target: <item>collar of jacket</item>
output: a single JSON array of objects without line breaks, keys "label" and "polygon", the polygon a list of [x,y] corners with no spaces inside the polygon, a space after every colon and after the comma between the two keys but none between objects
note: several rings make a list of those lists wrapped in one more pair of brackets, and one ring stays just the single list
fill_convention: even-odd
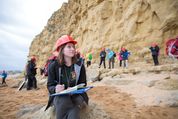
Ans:
[{"label": "collar of jacket", "polygon": [[[81,66],[77,64],[74,64],[74,68],[76,75],[76,85],[77,85],[80,75],[80,73],[82,65]],[[59,79],[61,76],[61,67],[59,67]],[[60,80],[60,78],[58,83],[60,84],[61,83]]]}]

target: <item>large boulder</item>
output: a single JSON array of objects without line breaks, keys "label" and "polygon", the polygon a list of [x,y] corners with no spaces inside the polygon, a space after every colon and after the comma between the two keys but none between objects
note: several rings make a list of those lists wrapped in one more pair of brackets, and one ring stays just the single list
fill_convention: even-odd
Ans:
[{"label": "large boulder", "polygon": [[45,78],[46,79],[42,79],[37,81],[38,85],[47,85],[47,79]]},{"label": "large boulder", "polygon": [[94,82],[99,80],[99,76],[100,74],[99,69],[87,69],[87,80],[91,82]]},{"label": "large boulder", "polygon": [[178,70],[178,65],[176,64],[164,64],[166,65],[152,66],[145,69],[147,69],[147,73],[148,72],[160,73],[164,71],[168,71],[169,72]]},{"label": "large boulder", "polygon": [[[54,107],[50,107],[47,111],[43,111],[45,110],[45,106],[41,107],[41,105],[37,105],[39,106],[35,106],[32,108],[33,107],[26,108],[28,107],[23,108],[19,113],[18,111],[18,119],[55,119],[55,111]],[[94,102],[90,102],[89,106],[81,111],[80,114],[80,118],[83,119],[110,119],[110,118],[102,108],[100,107],[95,103]]]},{"label": "large boulder", "polygon": [[23,79],[19,80],[20,79],[13,81],[14,82],[10,84],[9,87],[12,88],[18,88],[21,84],[23,81]]}]

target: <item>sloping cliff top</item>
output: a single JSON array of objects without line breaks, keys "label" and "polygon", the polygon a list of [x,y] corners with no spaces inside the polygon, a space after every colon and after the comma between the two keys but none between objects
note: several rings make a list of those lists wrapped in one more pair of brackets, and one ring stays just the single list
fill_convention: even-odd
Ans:
[{"label": "sloping cliff top", "polygon": [[77,46],[84,55],[89,52],[94,51],[94,60],[97,61],[98,59],[98,55],[102,47],[106,47],[111,49],[116,52],[120,50],[121,46],[126,47],[132,54],[132,61],[149,57],[149,51],[148,46],[153,42],[157,42],[161,49],[161,56],[164,56],[165,41],[178,35],[178,1],[172,0],[112,0],[94,0],[90,1],[86,0],[69,0],[69,2],[63,4],[61,8],[57,11],[53,13],[47,24],[44,28],[41,33],[36,36],[31,44],[30,49],[29,55],[36,55],[38,59],[37,65],[42,66],[46,63],[45,62],[51,53],[55,42],[60,35],[68,34],[75,38],[78,42]]}]

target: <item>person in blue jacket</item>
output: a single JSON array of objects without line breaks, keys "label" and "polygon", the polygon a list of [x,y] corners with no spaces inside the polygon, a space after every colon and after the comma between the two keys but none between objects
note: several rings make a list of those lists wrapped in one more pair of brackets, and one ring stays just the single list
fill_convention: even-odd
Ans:
[{"label": "person in blue jacket", "polygon": [[114,68],[115,56],[116,55],[113,51],[108,48],[106,49],[107,55],[107,60],[109,60],[109,69],[111,68],[111,64],[113,69]]},{"label": "person in blue jacket", "polygon": [[7,74],[4,69],[2,75],[1,73],[2,77],[2,84],[6,84],[6,81],[5,81],[7,77]]},{"label": "person in blue jacket", "polygon": [[127,68],[128,66],[128,57],[130,56],[130,52],[128,52],[128,50],[123,47],[122,49],[121,47],[121,53],[122,61],[124,65],[123,66]]}]

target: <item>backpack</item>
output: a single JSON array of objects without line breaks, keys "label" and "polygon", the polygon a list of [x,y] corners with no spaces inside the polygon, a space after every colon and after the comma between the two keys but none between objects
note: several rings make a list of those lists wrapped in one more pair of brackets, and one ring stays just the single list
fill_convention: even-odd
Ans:
[{"label": "backpack", "polygon": [[88,57],[88,58],[91,62],[92,58],[92,54],[89,54]]},{"label": "backpack", "polygon": [[116,57],[116,53],[114,52],[113,56]]},{"label": "backpack", "polygon": [[177,58],[178,60],[178,49],[177,51],[178,47],[178,40],[174,39],[169,39],[166,43],[166,49],[165,50],[167,55],[171,57]]},{"label": "backpack", "polygon": [[48,68],[51,63],[55,61],[57,57],[56,56],[52,56],[50,57],[49,57],[44,67],[44,73],[43,71],[44,75],[44,76],[48,76]]}]

